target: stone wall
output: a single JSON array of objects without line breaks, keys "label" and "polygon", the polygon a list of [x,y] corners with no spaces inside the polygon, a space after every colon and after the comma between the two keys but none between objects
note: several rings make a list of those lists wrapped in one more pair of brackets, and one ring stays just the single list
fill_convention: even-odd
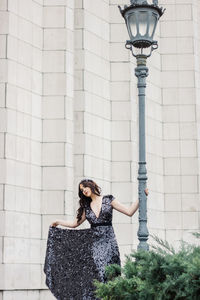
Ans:
[{"label": "stone wall", "polygon": [[[0,249],[0,300],[49,300],[54,298],[45,286],[43,268],[48,228],[51,222],[58,218],[73,220],[78,206],[78,182],[85,177],[93,178],[102,188],[103,194],[112,194],[121,202],[127,205],[138,198],[137,182],[138,162],[138,99],[137,82],[134,72],[136,62],[124,45],[127,38],[126,28],[117,6],[127,4],[128,0],[0,0]],[[199,219],[200,214],[199,185],[200,160],[199,125],[200,116],[199,95],[199,57],[200,53],[199,32],[199,1],[173,0],[161,0],[161,5],[167,9],[158,25],[156,37],[160,46],[148,60],[149,74],[147,78],[146,103],[146,151],[149,195],[148,200],[148,225],[150,233],[156,234],[177,246],[181,238],[190,241],[194,241],[190,232],[200,228]],[[113,222],[123,262],[124,255],[137,247],[138,212],[131,218],[114,210]],[[89,227],[86,221],[81,227]]]}]

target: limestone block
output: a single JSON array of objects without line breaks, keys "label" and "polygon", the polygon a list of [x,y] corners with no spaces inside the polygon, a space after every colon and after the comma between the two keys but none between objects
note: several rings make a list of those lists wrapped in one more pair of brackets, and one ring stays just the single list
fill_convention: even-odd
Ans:
[{"label": "limestone block", "polygon": [[[30,140],[20,137],[14,137],[15,139],[15,146],[13,145],[16,149],[16,153],[14,158],[16,158],[18,160],[25,162],[30,162]],[[14,142],[13,143],[14,145]]]},{"label": "limestone block", "polygon": [[[101,18],[92,14],[86,10],[84,12],[84,24],[85,28],[98,36],[103,39],[107,41],[109,41],[110,31],[109,24],[108,22],[103,20],[101,15]],[[105,16],[105,13],[104,14]]]},{"label": "limestone block", "polygon": [[200,210],[200,206],[199,197],[198,193],[192,194],[193,193],[190,193],[186,194],[182,194],[182,209],[183,211],[187,211],[196,212]]},{"label": "limestone block", "polygon": [[74,172],[75,176],[81,175],[82,177],[83,175],[84,168],[83,165],[83,155],[78,155],[77,153],[75,158],[74,165]]},{"label": "limestone block", "polygon": [[29,259],[30,247],[29,239],[6,237],[4,239],[4,263],[13,263],[11,264],[18,263],[29,263]]},{"label": "limestone block", "polygon": [[65,146],[65,165],[71,167],[73,167],[73,151],[74,149],[72,144],[68,143],[66,143]]},{"label": "limestone block", "polygon": [[7,211],[5,215],[5,236],[11,236],[22,237],[26,238],[29,237],[29,214],[25,213],[21,213],[17,212]]},{"label": "limestone block", "polygon": [[8,78],[8,64],[6,59],[0,59],[0,81],[1,83],[6,82],[7,82]]},{"label": "limestone block", "polygon": [[68,7],[66,7],[66,28],[70,29],[71,30],[75,29],[74,28],[74,11],[68,4]]},{"label": "limestone block", "polygon": [[119,23],[123,23],[123,19],[117,6],[118,5],[110,5],[110,23],[115,23],[113,24]]},{"label": "limestone block", "polygon": [[66,33],[66,29],[60,28],[58,29],[44,29],[44,50],[65,50],[66,48],[66,44],[67,38]]},{"label": "limestone block", "polygon": [[121,142],[113,142],[112,145],[112,153],[113,161],[127,161],[131,160],[131,143],[127,141],[128,142],[119,141]]},{"label": "limestone block", "polygon": [[182,212],[182,219],[183,225],[183,229],[192,230],[190,229],[196,230],[194,229],[198,230],[199,228],[199,223],[198,212]]},{"label": "limestone block", "polygon": [[198,191],[198,176],[182,176],[181,179],[181,184],[182,192],[185,193],[197,193]]},{"label": "limestone block", "polygon": [[31,162],[32,164],[41,165],[41,143],[39,142],[31,141],[31,154],[30,152],[31,158],[30,156]]},{"label": "limestone block", "polygon": [[75,84],[74,83],[74,76],[73,76],[69,74],[67,75],[66,84],[66,96],[72,98],[74,97],[74,88]]},{"label": "limestone block", "polygon": [[66,178],[67,174],[67,168],[63,167],[43,167],[43,188],[47,190],[65,190],[67,187],[67,182]]},{"label": "limestone block", "polygon": [[61,96],[66,94],[66,74],[62,73],[48,73],[44,74],[44,84],[43,91],[45,96],[50,95],[54,96],[55,95]]},{"label": "limestone block", "polygon": [[63,119],[64,117],[64,97],[62,96],[45,96],[47,97],[43,97],[42,108],[42,114],[44,119]]},{"label": "limestone block", "polygon": [[179,120],[179,107],[176,105],[168,105],[163,107],[163,121],[166,122],[178,122]]},{"label": "limestone block", "polygon": [[[118,210],[113,210],[113,224],[131,224],[131,218],[128,216],[124,214],[117,211]],[[122,203],[127,207],[128,207],[132,204],[130,203]],[[117,200],[119,201],[118,198]]]},{"label": "limestone block", "polygon": [[64,165],[64,159],[65,161],[64,154],[64,143],[45,143],[43,144],[42,155],[42,165],[45,166],[60,166]]},{"label": "limestone block", "polygon": [[0,11],[0,34],[6,34],[8,33],[9,21],[9,17],[8,19],[9,13],[6,11]]},{"label": "limestone block", "polygon": [[191,36],[193,33],[193,25],[191,21],[192,20],[179,20],[181,21],[175,20],[177,21],[171,21],[161,22],[160,24],[161,36],[164,37],[176,37],[174,36],[184,37]]},{"label": "limestone block", "polygon": [[36,289],[40,289],[41,285],[41,265],[39,264],[31,264],[30,267],[30,280],[31,288]]},{"label": "limestone block", "polygon": [[120,82],[111,82],[111,100],[116,101],[129,101],[130,99],[130,84],[131,83],[122,81]]},{"label": "limestone block", "polygon": [[16,209],[16,187],[14,186],[5,185],[4,205],[5,209],[6,210],[11,210],[15,211]]},{"label": "limestone block", "polygon": [[67,36],[66,37],[66,50],[72,52],[74,51],[74,32],[72,30],[66,29]]},{"label": "limestone block", "polygon": [[[150,191],[150,195],[149,193],[147,204],[148,210],[150,209],[154,210],[163,211],[164,209],[164,194],[163,196],[162,191],[155,191],[155,192],[151,190]],[[148,187],[148,182],[147,185]]]},{"label": "limestone block", "polygon": [[43,22],[44,28],[49,28],[47,27],[54,28],[64,27],[65,23],[65,7],[60,6],[45,6],[44,9],[43,15],[44,19]]},{"label": "limestone block", "polygon": [[165,230],[163,229],[165,229],[164,218],[164,212],[155,210],[153,210],[152,209],[148,211],[148,224],[149,228],[157,228]]},{"label": "limestone block", "polygon": [[124,62],[129,61],[130,57],[130,52],[124,47],[124,43],[111,43],[110,46],[110,58],[112,62],[117,62],[122,61]]},{"label": "limestone block", "polygon": [[74,54],[68,51],[66,51],[65,54],[65,62],[66,60],[65,68],[67,73],[73,75],[74,73]]},{"label": "limestone block", "polygon": [[116,102],[112,102],[112,120],[131,120],[131,104],[128,100],[127,102],[123,101],[123,102],[118,101]]},{"label": "limestone block", "polygon": [[128,162],[113,162],[112,165],[112,181],[130,181],[130,163]]},{"label": "limestone block", "polygon": [[0,4],[0,10],[7,10],[7,0],[2,0]]},{"label": "limestone block", "polygon": [[[146,131],[147,135],[152,136],[153,136],[158,139],[162,139],[163,129],[160,122],[156,120],[155,120],[151,117],[147,117],[146,120]],[[134,124],[133,122],[132,124]]]},{"label": "limestone block", "polygon": [[199,239],[194,236],[193,234],[194,232],[198,232],[198,230],[197,230],[191,229],[193,230],[183,230],[182,234],[183,236],[183,240],[190,244],[192,244],[198,246],[199,246]]},{"label": "limestone block", "polygon": [[41,215],[33,214],[31,214],[29,219],[30,227],[30,237],[33,238],[39,238],[37,239],[41,238]]},{"label": "limestone block", "polygon": [[32,19],[33,23],[41,27],[43,26],[43,2],[42,4],[41,0],[37,0],[32,2]]},{"label": "limestone block", "polygon": [[179,176],[175,176],[169,175],[171,176],[164,176],[164,185],[165,193],[180,193],[181,189],[181,178]]},{"label": "limestone block", "polygon": [[109,62],[90,52],[86,51],[84,52],[85,56],[84,55],[85,63],[85,67],[87,71],[95,74],[104,78],[105,79],[109,80],[110,78],[110,66]]},{"label": "limestone block", "polygon": [[171,140],[167,140],[169,141],[164,141],[163,144],[164,157],[179,157],[180,153],[180,143],[179,141]]},{"label": "limestone block", "polygon": [[65,214],[73,216],[77,214],[76,213],[74,210],[74,203],[73,192],[67,191],[65,193]]},{"label": "limestone block", "polygon": [[44,142],[65,142],[66,134],[66,121],[64,120],[44,120],[43,123],[43,136]]},{"label": "limestone block", "polygon": [[112,183],[112,192],[113,196],[121,202],[124,203],[132,202],[133,196],[133,191],[136,190],[136,184],[132,182],[116,182]]},{"label": "limestone block", "polygon": [[30,181],[31,187],[34,189],[40,189],[41,187],[41,181],[42,171],[40,166],[31,166],[30,178],[31,176]]},{"label": "limestone block", "polygon": [[123,24],[111,24],[110,27],[110,40],[111,44],[113,41],[113,43],[118,42],[120,43],[124,42],[129,39],[128,33],[125,25]]},{"label": "limestone block", "polygon": [[183,122],[195,122],[196,118],[196,114],[195,107],[194,105],[182,105],[184,106],[180,106],[180,121]]},{"label": "limestone block", "polygon": [[112,140],[117,141],[129,141],[130,139],[130,122],[126,121],[112,121],[111,126],[112,124]]},{"label": "limestone block", "polygon": [[111,63],[111,80],[114,81],[129,81],[130,79],[130,64],[128,63],[121,63],[113,62],[115,63]]},{"label": "limestone block", "polygon": [[64,53],[65,55],[64,51],[43,51],[43,72],[64,72],[65,67],[64,64],[65,58]]},{"label": "limestone block", "polygon": [[[105,59],[105,60],[109,60],[110,56],[110,50],[108,41],[105,40],[93,33],[87,30],[85,30],[84,33],[84,49],[86,49],[91,52]],[[80,36],[79,30],[77,39],[80,39],[75,43],[77,44],[76,48],[82,48],[82,42],[81,44],[82,39]],[[76,31],[77,33],[77,30]]]},{"label": "limestone block", "polygon": [[[114,229],[118,243],[120,246],[123,245],[130,245],[132,242],[132,229],[130,225],[128,224],[114,224]],[[126,234],[123,233],[126,232]]]},{"label": "limestone block", "polygon": [[[40,293],[40,300],[55,300],[56,299],[53,295],[49,290],[41,290]],[[51,0],[44,0],[47,1],[53,1]],[[60,1],[62,1],[60,0],[58,0]],[[65,0],[62,0],[63,1]]]},{"label": "limestone block", "polygon": [[108,22],[109,20],[109,3],[105,1],[97,0],[96,4],[95,2],[91,0],[90,0],[84,3],[84,9],[88,11],[93,15],[99,16],[100,17],[104,20]]},{"label": "limestone block", "polygon": [[94,177],[96,172],[96,177],[99,178],[103,178],[104,176],[103,162],[102,159],[98,159],[98,158],[87,155],[85,155],[84,158],[84,174],[89,174],[86,176],[90,177]]},{"label": "limestone block", "polygon": [[[110,137],[110,121],[101,118],[87,113],[85,113],[84,116],[84,131],[89,134],[95,135],[99,137],[103,137],[109,139]],[[94,123],[95,125],[95,126],[93,125]]]},{"label": "limestone block", "polygon": [[39,49],[34,47],[33,49],[32,47],[32,65],[33,69],[38,70],[36,71],[42,72],[42,51]]},{"label": "limestone block", "polygon": [[[163,129],[164,139],[167,140],[178,140],[180,138],[179,134],[180,126],[182,126],[178,123],[163,123]],[[167,111],[167,116],[168,116],[167,118],[169,119],[169,116]]]},{"label": "limestone block", "polygon": [[148,152],[152,154],[163,155],[162,143],[161,143],[160,139],[156,138],[158,137],[153,136],[149,136],[151,135],[147,136],[147,140],[146,141]]},{"label": "limestone block", "polygon": [[[2,178],[5,178],[4,180],[5,180],[4,182],[8,184],[15,185],[16,185],[16,162],[11,160],[6,159],[8,160],[5,161],[6,173],[7,174],[2,174],[1,173]],[[5,176],[3,177],[2,175],[3,175]],[[0,163],[1,165],[1,160]],[[2,180],[1,181],[2,183]]]},{"label": "limestone block", "polygon": [[31,15],[32,9],[32,1],[28,1],[22,0],[20,2],[19,0],[18,7],[18,14],[19,16],[24,18],[28,20],[31,20],[32,14]]},{"label": "limestone block", "polygon": [[181,212],[165,212],[165,227],[168,231],[169,229],[173,230],[178,230],[182,229],[182,216]]},{"label": "limestone block", "polygon": [[180,163],[181,161],[181,173],[184,175],[197,175],[198,173],[198,163],[196,158],[184,157],[186,158],[181,158]]},{"label": "limestone block", "polygon": [[[5,84],[4,83],[0,83],[0,107],[5,107]],[[8,89],[8,84],[7,87]]]},{"label": "limestone block", "polygon": [[169,157],[171,158],[164,158],[164,171],[165,175],[180,175],[181,171],[181,162],[179,158],[175,158]]},{"label": "limestone block", "polygon": [[5,139],[4,140],[4,135],[2,132],[0,135],[0,158],[3,158],[4,156],[4,151],[5,153],[4,149],[5,145],[4,141]]},{"label": "limestone block", "polygon": [[81,154],[85,153],[86,142],[85,141],[85,134],[81,133],[81,134],[76,133],[75,135],[74,148],[74,154]]},{"label": "limestone block", "polygon": [[0,236],[4,236],[5,234],[5,212],[4,211],[0,211],[0,226],[1,224],[0,229]]},{"label": "limestone block", "polygon": [[177,250],[180,245],[180,241],[182,240],[183,234],[182,230],[178,229],[169,229],[171,230],[166,230],[166,239],[174,248],[175,246],[175,250],[176,248]]},{"label": "limestone block", "polygon": [[64,212],[64,191],[43,191],[42,196],[42,203],[41,208],[42,214],[63,214]]},{"label": "limestone block", "polygon": [[4,208],[4,186],[2,185],[0,185],[0,210],[3,210]]},{"label": "limestone block", "polygon": [[[12,193],[15,192],[14,199],[15,197],[15,210],[19,212],[24,212],[29,213],[30,209],[30,193],[28,189],[26,188],[19,187],[15,187],[15,190],[14,188],[10,186],[9,188],[10,188]],[[11,195],[12,197],[14,196],[12,195]],[[14,200],[13,198],[12,202]]]},{"label": "limestone block", "polygon": [[34,46],[39,48],[41,51],[43,48],[43,28],[41,28],[38,26],[34,24],[33,25],[33,44]]},{"label": "limestone block", "polygon": [[32,188],[30,195],[30,212],[33,213],[40,214],[41,212],[41,194],[40,190],[33,190]]},{"label": "limestone block", "polygon": [[197,137],[197,129],[195,121],[194,123],[189,122],[191,123],[181,123],[180,126],[180,139],[183,140],[188,139],[188,140],[190,139],[195,140]]},{"label": "limestone block", "polygon": [[197,148],[196,141],[194,140],[184,140],[186,141],[182,140],[184,141],[180,141],[180,152],[182,157],[195,157],[197,154],[197,150],[196,146]]},{"label": "limestone block", "polygon": [[168,211],[181,211],[182,207],[181,196],[180,194],[168,194],[168,191],[165,195],[165,210]]},{"label": "limestone block", "polygon": [[6,58],[6,35],[1,35],[0,38],[0,58]]}]

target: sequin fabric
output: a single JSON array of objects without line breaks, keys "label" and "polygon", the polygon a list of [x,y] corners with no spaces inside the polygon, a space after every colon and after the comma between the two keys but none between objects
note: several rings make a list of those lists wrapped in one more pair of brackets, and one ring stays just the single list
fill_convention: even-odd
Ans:
[{"label": "sequin fabric", "polygon": [[105,266],[115,263],[121,265],[119,250],[114,231],[112,226],[105,226],[101,225],[112,221],[112,208],[111,203],[114,198],[112,195],[105,195],[102,199],[101,211],[98,217],[94,213],[89,205],[85,208],[86,218],[91,225],[96,224],[95,226],[87,229],[65,229],[57,227],[50,227],[48,235],[46,253],[44,267],[44,271],[46,275],[46,284],[54,296],[59,300],[99,300],[95,295],[95,288],[93,284],[93,280],[96,279],[102,282],[106,282],[105,271]]}]

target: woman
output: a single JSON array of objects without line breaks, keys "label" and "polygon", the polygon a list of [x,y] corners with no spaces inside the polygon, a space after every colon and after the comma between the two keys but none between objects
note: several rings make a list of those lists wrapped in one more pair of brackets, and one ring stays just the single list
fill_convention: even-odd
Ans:
[{"label": "woman", "polygon": [[[77,212],[77,217],[74,222],[70,222],[62,220],[56,220],[50,225],[45,259],[44,270],[46,277],[46,283],[53,294],[58,300],[92,300],[97,299],[95,296],[95,288],[92,281],[96,279],[102,282],[106,282],[105,267],[110,264],[121,264],[119,250],[112,224],[112,216],[113,208],[126,215],[131,216],[135,213],[139,205],[139,200],[127,207],[116,200],[114,196],[110,195],[101,195],[101,189],[93,180],[85,179],[79,183],[79,199],[80,206]],[[78,230],[57,228],[56,226],[60,225],[71,228],[75,228],[82,224],[87,219],[92,228]],[[144,189],[147,196],[148,194],[148,189]]]}]

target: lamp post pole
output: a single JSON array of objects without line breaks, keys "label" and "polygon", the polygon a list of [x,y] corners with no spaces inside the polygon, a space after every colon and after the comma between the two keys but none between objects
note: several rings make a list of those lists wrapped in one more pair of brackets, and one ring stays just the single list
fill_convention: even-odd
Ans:
[{"label": "lamp post pole", "polygon": [[[149,4],[147,0],[130,0],[130,6],[125,5],[123,10],[119,5],[119,9],[125,21],[130,39],[131,40],[126,41],[126,48],[130,50],[137,61],[137,66],[135,69],[135,74],[138,79],[139,112],[139,158],[138,179],[139,183],[138,187],[139,199],[139,223],[138,236],[139,242],[138,249],[149,250],[149,247],[147,242],[149,234],[147,227],[147,197],[145,191],[147,179],[146,158],[145,131],[145,98],[146,78],[148,75],[148,69],[146,66],[147,57],[151,56],[153,50],[157,49],[158,47],[157,41],[153,40],[154,35],[158,21],[164,12],[163,8],[158,6],[158,0],[152,0],[152,4]],[[144,54],[144,49],[150,49],[149,54]],[[135,54],[135,48],[140,50],[140,54]]]},{"label": "lamp post pole", "polygon": [[135,74],[138,79],[138,84],[139,110],[139,159],[138,178],[139,184],[138,188],[139,194],[139,223],[138,236],[139,242],[138,249],[150,250],[147,242],[149,234],[147,227],[147,197],[144,191],[146,187],[147,176],[146,161],[146,154],[145,131],[145,100],[146,78],[148,75],[148,69],[146,66],[146,56],[142,55],[137,55],[137,66],[135,69]]}]

